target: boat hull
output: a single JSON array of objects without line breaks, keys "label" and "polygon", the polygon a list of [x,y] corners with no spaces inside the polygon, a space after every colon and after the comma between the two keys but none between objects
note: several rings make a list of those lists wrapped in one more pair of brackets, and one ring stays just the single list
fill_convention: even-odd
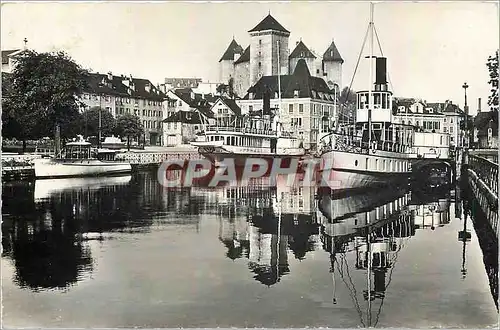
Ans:
[{"label": "boat hull", "polygon": [[292,156],[288,155],[278,155],[280,154],[273,155],[251,154],[238,154],[223,152],[200,152],[202,156],[203,156],[212,162],[215,166],[219,166],[225,162],[234,160],[235,167],[244,167],[248,159],[260,159],[266,161],[268,165],[268,171],[269,173],[274,162],[281,161],[281,168],[287,168],[291,166],[294,159],[296,160],[298,164],[302,157],[301,155]]},{"label": "boat hull", "polygon": [[81,177],[103,176],[124,174],[131,173],[131,165],[128,163],[108,162],[97,160],[87,160],[87,159],[76,161],[62,161],[51,159],[38,159],[34,161],[35,178],[58,178]]},{"label": "boat hull", "polygon": [[325,153],[321,156],[320,161],[319,170],[323,181],[322,184],[336,191],[348,190],[352,190],[381,187],[407,185],[411,175],[411,165],[408,158],[403,155],[392,152],[381,152],[366,154],[333,150]]}]

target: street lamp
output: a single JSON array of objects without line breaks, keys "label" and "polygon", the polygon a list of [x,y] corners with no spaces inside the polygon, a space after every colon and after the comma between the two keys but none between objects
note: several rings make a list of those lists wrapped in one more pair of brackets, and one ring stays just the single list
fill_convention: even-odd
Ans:
[{"label": "street lamp", "polygon": [[467,83],[468,82],[465,82],[462,87],[464,90],[465,102],[464,106],[464,110],[466,114],[467,116],[468,114],[467,97],[467,88],[469,87]]}]

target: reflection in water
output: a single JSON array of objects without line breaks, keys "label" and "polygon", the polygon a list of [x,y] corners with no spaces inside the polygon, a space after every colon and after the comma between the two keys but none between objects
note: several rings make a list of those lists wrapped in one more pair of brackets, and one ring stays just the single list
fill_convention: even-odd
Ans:
[{"label": "reflection in water", "polygon": [[[15,267],[14,283],[33,290],[66,288],[84,279],[97,267],[93,259],[90,239],[95,238],[99,241],[121,237],[130,233],[149,235],[157,224],[179,226],[198,231],[201,222],[216,219],[218,239],[224,247],[225,258],[235,262],[243,262],[250,278],[266,286],[285,285],[279,281],[285,276],[291,277],[293,260],[307,261],[313,253],[327,253],[330,257],[325,269],[331,273],[331,308],[355,308],[361,326],[376,326],[393,278],[397,271],[398,255],[418,231],[437,233],[451,222],[450,208],[453,204],[449,191],[420,194],[406,190],[370,191],[355,195],[338,195],[330,191],[313,187],[288,187],[285,179],[276,187],[265,186],[266,179],[255,179],[237,187],[224,186],[213,188],[202,187],[167,189],[158,185],[155,172],[98,180],[90,179],[37,181],[33,183],[7,185],[3,187],[3,257],[12,260]],[[464,238],[462,264],[456,268],[466,274],[466,238]],[[460,206],[453,213],[459,217]],[[185,261],[194,256],[182,255]]]}]

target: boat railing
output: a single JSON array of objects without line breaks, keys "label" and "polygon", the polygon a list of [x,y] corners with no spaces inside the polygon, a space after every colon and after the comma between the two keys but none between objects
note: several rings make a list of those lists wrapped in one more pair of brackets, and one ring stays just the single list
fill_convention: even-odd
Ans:
[{"label": "boat railing", "polygon": [[334,150],[338,151],[342,151],[362,153],[369,153],[370,149],[372,152],[381,151],[404,153],[409,152],[409,146],[399,143],[391,141],[372,141],[369,143],[363,140],[361,136],[351,135],[333,132],[323,138],[322,141],[321,151],[325,152]]},{"label": "boat railing", "polygon": [[[278,131],[274,130],[268,129],[253,128],[245,127],[223,126],[206,126],[206,132],[232,132],[248,134],[265,135],[273,136],[277,136]],[[287,137],[292,137],[292,134],[289,132],[282,131],[280,136]]]}]

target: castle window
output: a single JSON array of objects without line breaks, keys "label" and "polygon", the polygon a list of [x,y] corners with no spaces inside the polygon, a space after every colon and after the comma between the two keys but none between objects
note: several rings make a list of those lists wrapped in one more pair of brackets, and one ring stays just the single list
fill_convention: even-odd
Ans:
[{"label": "castle window", "polygon": [[316,74],[320,74],[320,70],[318,68],[316,71]]},{"label": "castle window", "polygon": [[259,69],[260,71],[261,68],[261,62],[258,63]]}]

